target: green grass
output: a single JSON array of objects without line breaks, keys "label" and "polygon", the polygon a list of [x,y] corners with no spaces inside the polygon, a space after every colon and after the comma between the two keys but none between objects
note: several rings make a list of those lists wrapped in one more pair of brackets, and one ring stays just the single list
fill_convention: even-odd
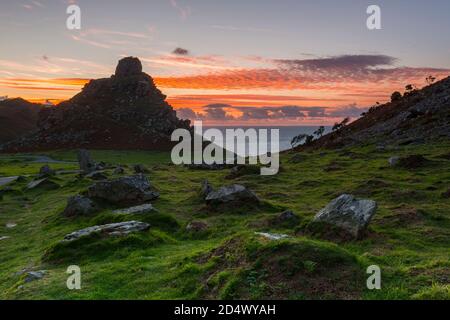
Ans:
[{"label": "green grass", "polygon": [[[214,171],[196,170],[170,165],[170,154],[161,152],[92,151],[95,161],[124,165],[128,174],[132,174],[132,165],[140,163],[151,169],[147,175],[162,196],[153,203],[158,212],[143,216],[112,215],[110,208],[89,217],[67,218],[60,216],[68,197],[83,191],[93,182],[88,179],[80,179],[74,174],[59,175],[54,179],[61,187],[56,190],[26,190],[26,185],[43,164],[32,162],[34,155],[0,155],[0,176],[24,175],[26,180],[9,185],[0,202],[0,236],[11,236],[0,242],[0,299],[210,299],[214,298],[285,299],[449,299],[450,255],[450,200],[441,195],[450,188],[450,161],[440,156],[450,153],[450,144],[402,147],[394,151],[378,151],[369,146],[335,151],[305,153],[303,162],[293,163],[289,161],[293,154],[284,152],[281,157],[282,170],[275,176],[262,176],[243,170],[236,176],[229,177],[230,170]],[[335,242],[308,235],[304,230],[316,213],[330,201],[344,192],[378,201],[379,209],[369,228],[369,236],[359,241]],[[243,184],[252,189],[265,202],[259,207],[223,208],[215,210],[206,207],[199,195],[202,179],[208,179],[214,187],[235,183]],[[120,238],[89,237],[72,243],[59,243],[65,234],[91,225],[123,221],[132,219],[147,222],[152,226],[149,231]],[[433,162],[429,165],[413,170],[389,167],[387,161],[392,155],[422,154]],[[55,159],[70,162],[50,164],[52,168],[70,170],[77,168],[75,151],[59,151],[45,154]],[[366,287],[366,267],[373,264],[379,265],[382,271],[382,290],[369,291]],[[82,290],[69,291],[66,286],[66,268],[72,264],[80,265],[82,275]],[[45,269],[47,273],[42,280],[25,283],[24,277],[15,274],[25,268]],[[185,226],[192,220],[205,221],[209,227],[208,231],[195,235],[185,232]],[[271,243],[253,232],[287,233],[291,238]],[[299,218],[292,222],[278,222],[275,216],[287,209],[294,211]],[[17,223],[16,228],[6,229],[6,223]],[[111,169],[107,175],[114,177]]]}]

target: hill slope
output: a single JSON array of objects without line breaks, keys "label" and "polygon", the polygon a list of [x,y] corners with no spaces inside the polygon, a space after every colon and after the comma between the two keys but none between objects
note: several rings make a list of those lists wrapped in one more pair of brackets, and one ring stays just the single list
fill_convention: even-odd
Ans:
[{"label": "hill slope", "polygon": [[37,130],[37,125],[38,115],[43,106],[31,103],[21,98],[16,99],[10,99],[0,102],[0,144],[14,140],[24,135]]},{"label": "hill slope", "polygon": [[311,148],[333,148],[351,145],[375,143],[383,145],[388,144],[402,144],[421,143],[450,138],[450,77],[425,88],[413,91],[386,104],[373,108],[361,118],[340,130],[329,134],[317,140],[311,144]]}]

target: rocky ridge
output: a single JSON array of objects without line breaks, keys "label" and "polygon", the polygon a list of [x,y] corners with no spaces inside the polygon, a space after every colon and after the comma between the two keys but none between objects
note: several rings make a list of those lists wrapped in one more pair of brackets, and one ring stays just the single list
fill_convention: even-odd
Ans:
[{"label": "rocky ridge", "polygon": [[37,132],[11,142],[4,144],[0,150],[4,152],[20,152],[44,150],[84,148],[97,149],[152,149],[163,150],[170,149],[173,144],[170,139],[171,133],[178,128],[190,129],[190,120],[179,120],[174,109],[165,101],[166,97],[155,85],[152,77],[143,72],[141,63],[138,58],[128,57],[119,61],[115,74],[108,78],[92,80],[84,87],[80,93],[54,107],[45,108],[40,111],[37,123]]}]

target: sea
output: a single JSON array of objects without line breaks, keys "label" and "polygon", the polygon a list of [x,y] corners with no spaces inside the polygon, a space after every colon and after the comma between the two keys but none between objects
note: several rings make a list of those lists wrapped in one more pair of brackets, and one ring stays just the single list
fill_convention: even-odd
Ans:
[{"label": "sea", "polygon": [[[291,144],[292,138],[300,134],[306,134],[311,135],[317,130],[319,126],[258,126],[252,127],[244,126],[246,127],[232,126],[203,126],[203,132],[211,128],[218,129],[222,132],[223,136],[226,137],[226,129],[241,129],[245,130],[250,129],[255,129],[258,133],[260,129],[267,129],[267,150],[271,152],[271,146],[270,135],[271,130],[275,129],[279,129],[279,151],[285,151],[291,149]],[[245,155],[238,152],[237,153],[241,156],[257,156],[265,152],[260,152],[257,146],[253,145],[253,149],[250,145],[250,143],[247,139],[244,146],[241,145],[242,149],[240,150],[246,150]],[[331,132],[331,127],[325,125],[325,130],[324,134]],[[256,153],[250,150],[258,150]],[[235,152],[236,152],[237,148],[234,150],[229,150]]]}]

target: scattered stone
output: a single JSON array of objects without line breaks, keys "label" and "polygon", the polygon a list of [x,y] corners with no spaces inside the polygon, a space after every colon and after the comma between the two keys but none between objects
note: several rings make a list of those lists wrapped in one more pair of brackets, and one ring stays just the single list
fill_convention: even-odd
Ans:
[{"label": "scattered stone", "polygon": [[96,164],[92,159],[88,150],[82,149],[78,151],[78,156],[77,154],[79,165],[80,165],[80,169],[84,174],[88,174],[97,169],[97,165]]},{"label": "scattered stone", "polygon": [[43,179],[34,180],[30,182],[27,186],[27,189],[34,189],[38,187],[41,187],[49,189],[56,189],[60,187],[58,184],[52,181],[47,178],[43,178]]},{"label": "scattered stone", "polygon": [[208,229],[208,225],[204,222],[198,221],[191,221],[186,227],[186,231],[189,232],[195,232],[195,233],[199,232],[203,232],[207,230]]},{"label": "scattered stone", "polygon": [[231,168],[229,175],[226,176],[227,179],[233,179],[246,175],[259,175],[261,171],[260,172],[261,168],[256,165],[238,165]]},{"label": "scattered stone", "polygon": [[142,205],[136,206],[124,209],[121,209],[113,211],[113,214],[143,214],[148,213],[152,211],[156,211],[156,209],[151,205],[153,204],[144,204]]},{"label": "scattered stone", "polygon": [[278,221],[282,222],[291,220],[295,220],[299,218],[298,217],[294,212],[290,210],[285,210],[287,211],[282,212],[277,218]]},{"label": "scattered stone", "polygon": [[295,163],[294,164],[300,163],[304,161],[304,156],[302,154],[298,153],[291,157],[292,158],[288,161],[291,163]]},{"label": "scattered stone", "polygon": [[96,203],[90,199],[84,196],[78,195],[69,198],[65,209],[62,214],[67,217],[80,216],[84,216],[92,214],[98,211],[98,207]]},{"label": "scattered stone", "polygon": [[424,219],[424,211],[411,207],[405,206],[393,209],[393,213],[389,215],[384,216],[376,222],[381,225],[388,225],[398,227],[403,227],[414,224],[422,222]]},{"label": "scattered stone", "polygon": [[106,180],[109,178],[101,171],[94,171],[84,176],[87,178],[94,180]]},{"label": "scattered stone", "polygon": [[149,171],[146,167],[141,164],[137,164],[136,166],[135,164],[133,168],[136,174],[144,174],[149,173]]},{"label": "scattered stone", "polygon": [[116,167],[113,172],[113,174],[120,175],[120,174],[124,174],[125,172],[124,168],[119,166],[120,167]]},{"label": "scattered stone", "polygon": [[219,190],[210,192],[206,198],[206,202],[213,205],[217,204],[234,203],[256,204],[260,202],[259,198],[250,190],[245,187],[241,185],[234,184],[234,185],[222,187]]},{"label": "scattered stone", "polygon": [[255,232],[255,234],[263,237],[270,240],[275,241],[285,239],[289,237],[288,235],[282,234],[275,234],[269,233]]},{"label": "scattered stone", "polygon": [[362,234],[366,229],[377,209],[377,202],[370,200],[362,200],[356,199],[353,195],[343,194],[329,203],[329,204],[316,215],[313,222],[324,222],[338,227],[344,230],[356,238],[360,238]]},{"label": "scattered stone", "polygon": [[201,164],[191,164],[187,165],[188,168],[198,170],[211,170],[213,171],[218,170],[222,170],[226,168],[228,166],[224,164],[219,164],[215,163],[209,164],[203,163]]},{"label": "scattered stone", "polygon": [[40,270],[38,271],[31,271],[27,272],[26,276],[24,281],[27,283],[32,281],[39,280],[43,278],[47,271],[45,270]]},{"label": "scattered stone", "polygon": [[0,187],[14,182],[24,180],[24,177],[18,176],[13,176],[11,177],[0,177]]},{"label": "scattered stone", "polygon": [[49,165],[45,165],[41,167],[39,173],[39,177],[47,177],[55,175],[55,171],[52,169],[51,169]]},{"label": "scattered stone", "polygon": [[342,165],[339,163],[335,161],[331,161],[324,169],[325,172],[329,172],[342,170]]},{"label": "scattered stone", "polygon": [[206,199],[207,196],[212,192],[213,192],[213,188],[207,179],[203,180],[201,188],[201,195]]},{"label": "scattered stone", "polygon": [[11,238],[8,236],[0,236],[0,241],[5,240]]},{"label": "scattered stone", "polygon": [[14,228],[18,225],[15,223],[8,223],[6,224],[6,228],[12,229],[10,228]]},{"label": "scattered stone", "polygon": [[56,174],[61,175],[77,174],[81,174],[83,172],[80,170],[60,170],[56,171]]},{"label": "scattered stone", "polygon": [[446,192],[442,193],[442,197],[445,198],[449,199],[450,197],[450,190],[449,188]]},{"label": "scattered stone", "polygon": [[389,159],[388,161],[390,166],[393,167],[397,166],[399,164],[400,158],[399,156],[394,156],[390,158]]},{"label": "scattered stone", "polygon": [[134,232],[140,232],[148,230],[151,226],[149,224],[137,221],[128,221],[126,222],[115,223],[95,226],[94,226],[79,230],[71,233],[65,236],[63,241],[70,242],[81,238],[82,237],[91,235],[95,233],[99,233],[104,234],[110,236],[124,236]]},{"label": "scattered stone", "polygon": [[404,168],[409,169],[413,169],[421,167],[427,164],[429,161],[421,155],[409,155],[411,156],[401,157],[399,161],[398,165]]},{"label": "scattered stone", "polygon": [[96,172],[97,171],[100,171],[105,170],[108,166],[105,162],[101,161],[102,162],[97,163],[95,167]]},{"label": "scattered stone", "polygon": [[104,200],[114,204],[126,206],[127,205],[138,205],[158,198],[160,193],[153,191],[149,180],[143,175],[135,175],[131,176],[118,178],[110,181],[100,181],[89,187],[87,193],[90,198]]}]

